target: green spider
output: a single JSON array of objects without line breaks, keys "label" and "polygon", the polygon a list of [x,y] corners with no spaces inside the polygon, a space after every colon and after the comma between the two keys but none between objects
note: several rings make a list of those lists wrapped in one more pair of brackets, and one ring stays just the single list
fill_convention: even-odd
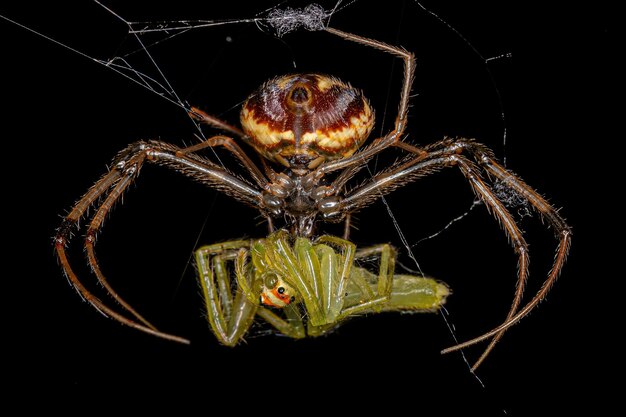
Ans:
[{"label": "green spider", "polygon": [[[449,290],[445,284],[430,278],[394,274],[396,253],[390,245],[384,244],[358,250],[352,242],[333,236],[322,236],[314,240],[302,237],[293,238],[286,230],[280,230],[263,239],[253,240],[237,240],[201,247],[195,254],[198,271],[211,327],[218,340],[225,345],[234,346],[243,338],[257,316],[271,324],[278,332],[295,339],[321,335],[333,329],[350,317],[363,314],[390,311],[435,312],[445,303]],[[359,261],[377,259],[378,269],[376,273],[357,265]]]}]

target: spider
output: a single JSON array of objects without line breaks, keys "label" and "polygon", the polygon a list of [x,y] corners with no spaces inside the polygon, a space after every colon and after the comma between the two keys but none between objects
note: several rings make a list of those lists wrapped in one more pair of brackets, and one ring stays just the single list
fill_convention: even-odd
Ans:
[{"label": "spider", "polygon": [[[196,261],[211,328],[220,342],[228,346],[235,346],[245,334],[257,315],[269,323],[282,334],[297,339],[309,336],[319,336],[331,330],[348,318],[361,314],[388,311],[435,312],[444,304],[449,291],[446,285],[431,278],[406,275],[394,275],[395,263],[395,250],[387,244],[356,250],[355,245],[347,240],[332,236],[321,236],[313,241],[305,237],[292,238],[286,230],[278,230],[264,239],[232,241],[202,247],[196,251]],[[355,261],[365,259],[378,261],[378,273],[374,273],[365,268],[356,266]],[[229,270],[235,270],[237,291],[232,291]],[[300,305],[307,315],[302,316]]]},{"label": "spider", "polygon": [[[131,144],[116,156],[109,172],[99,179],[73,207],[58,229],[55,239],[55,247],[61,265],[70,282],[85,300],[105,315],[134,328],[175,341],[188,342],[183,338],[158,331],[117,294],[105,279],[95,255],[96,235],[111,208],[138,176],[144,163],[161,165],[225,193],[259,210],[268,221],[270,236],[255,243],[234,241],[198,250],[196,256],[211,323],[215,333],[223,333],[222,341],[230,343],[240,337],[254,314],[244,313],[244,297],[263,316],[285,334],[302,335],[302,321],[286,329],[275,313],[261,305],[282,307],[287,317],[294,317],[293,305],[301,303],[319,333],[355,308],[362,312],[384,310],[385,303],[366,307],[367,302],[381,297],[389,302],[396,293],[391,281],[396,278],[400,287],[405,279],[390,272],[381,273],[376,280],[360,278],[364,293],[376,286],[375,295],[354,304],[359,267],[349,274],[336,272],[330,279],[336,287],[341,281],[347,292],[331,290],[334,301],[323,301],[307,292],[313,286],[322,284],[320,276],[298,281],[294,274],[263,280],[257,247],[264,247],[267,252],[278,250],[280,242],[290,251],[296,251],[298,239],[318,248],[328,247],[328,238],[312,241],[316,226],[323,222],[345,222],[346,240],[352,214],[399,187],[446,168],[458,168],[477,197],[500,224],[518,258],[517,286],[510,309],[502,324],[480,336],[442,351],[446,353],[490,339],[490,343],[474,365],[474,369],[484,360],[507,330],[530,312],[548,292],[561,272],[570,246],[571,230],[559,213],[535,190],[497,162],[491,150],[474,140],[462,138],[447,138],[426,146],[415,146],[404,141],[415,66],[415,56],[403,48],[325,26],[325,33],[399,58],[403,63],[403,78],[394,129],[363,146],[374,127],[374,111],[361,91],[336,78],[318,74],[294,74],[277,77],[266,82],[244,102],[240,116],[241,128],[229,124],[194,107],[190,111],[190,116],[224,132],[193,146],[182,148],[160,141],[142,141]],[[528,246],[516,221],[494,191],[494,184],[527,201],[552,228],[558,241],[554,263],[540,289],[524,306],[521,302],[528,275]],[[72,233],[91,206],[99,204],[87,227],[84,244],[91,269],[109,294],[138,320],[131,320],[106,305],[86,288],[71,267],[65,250]],[[405,155],[400,162],[374,173],[366,182],[348,189],[347,184],[375,155],[394,147]],[[230,152],[242,165],[248,177],[243,177],[197,154],[202,149],[220,147]],[[228,276],[225,272],[210,272],[217,265],[224,265],[234,261],[240,294],[234,301],[227,291]],[[330,249],[329,258],[352,265],[352,256],[345,255],[349,242],[344,239],[341,250]],[[232,308],[240,308],[239,313],[240,325],[230,326],[225,320]],[[239,140],[259,154],[259,165],[240,147]],[[274,222],[282,220],[288,232],[275,233]],[[280,278],[282,291],[272,292]],[[443,297],[430,307],[435,309],[443,303]],[[246,266],[246,259],[252,259],[252,266]],[[344,307],[328,307],[334,302]]]}]

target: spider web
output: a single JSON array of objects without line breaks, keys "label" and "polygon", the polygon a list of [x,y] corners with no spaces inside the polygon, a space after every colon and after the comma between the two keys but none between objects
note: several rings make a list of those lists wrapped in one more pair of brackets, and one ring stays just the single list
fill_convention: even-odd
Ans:
[{"label": "spider web", "polygon": [[[285,1],[249,13],[242,11],[240,17],[227,17],[208,20],[186,19],[171,20],[158,18],[147,20],[134,20],[123,13],[123,6],[113,6],[104,1],[93,0],[93,5],[118,23],[121,40],[116,51],[103,57],[94,52],[73,45],[72,40],[61,40],[38,29],[0,14],[1,18],[120,75],[127,80],[177,108],[186,115],[190,109],[189,94],[180,94],[182,87],[173,82],[167,59],[160,50],[178,41],[191,33],[199,32],[206,33],[232,27],[232,33],[252,28],[267,37],[273,37],[275,42],[289,58],[280,63],[281,70],[270,68],[269,73],[296,71],[302,64],[302,55],[294,51],[296,41],[291,41],[290,36],[299,37],[304,30],[321,30],[327,23],[346,16],[358,7],[371,7],[365,0],[322,2],[317,6]],[[493,73],[494,66],[511,58],[511,54],[506,50],[483,52],[465,37],[462,32],[438,13],[436,6],[428,6],[421,2],[409,1],[406,5],[412,10],[398,17],[397,37],[402,39],[400,33],[418,13],[463,45],[474,58],[492,84],[491,94],[495,103],[495,110],[489,117],[500,122],[493,134],[502,147],[499,157],[506,162],[507,133],[505,112]],[[442,222],[431,226],[423,236],[416,236],[415,229],[397,216],[395,202],[382,197],[383,209],[393,225],[398,239],[412,263],[409,267],[423,274],[422,269],[414,250],[427,242],[445,237],[447,231],[469,216],[480,203],[474,200],[468,202],[468,208],[457,212]],[[378,124],[380,134],[394,122],[397,99],[394,94],[401,75],[401,65],[390,58],[387,73],[381,83],[383,109],[378,110]],[[245,97],[239,93],[236,100],[212,107],[223,110],[217,116],[234,112]],[[423,93],[420,82],[422,63],[418,62],[417,79],[412,99],[415,108]],[[230,48],[237,44],[236,35],[216,36],[220,48]],[[441,315],[453,338],[457,340],[454,327],[444,308]],[[436,130],[421,129],[416,135],[429,138],[428,142],[440,139],[433,134]],[[194,132],[200,138],[205,138],[205,130],[189,117]],[[378,165],[384,166],[386,162],[376,159],[368,167],[369,176],[374,174]],[[411,123],[419,122],[420,116],[413,116],[417,110],[412,109]],[[393,34],[383,39],[391,43],[396,41]],[[347,68],[340,78],[348,78],[351,72]],[[507,196],[513,204],[524,204],[515,200],[515,196]],[[367,91],[368,86],[361,81],[358,86]],[[360,232],[361,238],[368,235],[364,227]],[[416,43],[429,43],[423,39],[412,39]],[[216,48],[208,44],[209,54]],[[218,155],[213,156],[223,165]],[[411,45],[401,44],[411,50]],[[476,375],[476,380],[485,387]],[[193,105],[201,104],[194,100]]]}]

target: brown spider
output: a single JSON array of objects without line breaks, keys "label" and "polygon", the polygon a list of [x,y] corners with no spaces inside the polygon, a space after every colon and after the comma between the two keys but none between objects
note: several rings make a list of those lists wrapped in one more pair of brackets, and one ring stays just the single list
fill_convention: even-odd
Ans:
[{"label": "brown spider", "polygon": [[[72,284],[85,300],[105,315],[134,328],[168,339],[188,343],[186,339],[158,331],[120,298],[107,282],[96,259],[94,248],[97,233],[110,209],[137,177],[145,162],[166,166],[190,178],[222,191],[240,201],[259,209],[267,219],[271,230],[276,219],[282,218],[293,236],[310,237],[319,221],[345,221],[347,234],[351,214],[401,186],[447,167],[457,167],[468,181],[474,193],[500,223],[518,257],[517,287],[508,315],[501,325],[476,338],[442,351],[451,352],[491,338],[491,342],[476,363],[474,369],[483,361],[508,328],[528,314],[548,292],[560,273],[570,246],[571,232],[565,221],[545,199],[515,175],[496,162],[492,152],[485,146],[469,139],[445,139],[422,148],[403,142],[415,66],[414,55],[401,48],[331,28],[324,28],[328,33],[393,55],[404,62],[404,74],[398,112],[393,130],[362,147],[374,126],[374,112],[360,91],[335,78],[316,74],[297,74],[278,77],[267,82],[244,102],[241,114],[241,130],[195,108],[191,109],[190,116],[230,134],[213,136],[199,144],[185,148],[158,141],[143,141],[132,144],[117,155],[110,170],[76,203],[59,228],[55,240],[55,247],[62,267]],[[520,305],[528,274],[528,247],[516,222],[494,191],[492,180],[525,200],[551,225],[558,241],[554,263],[541,288],[526,305]],[[72,231],[91,206],[101,201],[89,223],[84,242],[89,264],[106,291],[139,320],[131,320],[107,306],[83,285],[68,261],[66,250]],[[401,162],[376,173],[366,182],[347,191],[346,184],[374,156],[390,147],[398,148],[407,154]],[[199,149],[222,146],[241,162],[250,179],[244,179],[223,167],[196,154]],[[261,156],[261,169],[247,156],[233,137],[239,138]]]}]

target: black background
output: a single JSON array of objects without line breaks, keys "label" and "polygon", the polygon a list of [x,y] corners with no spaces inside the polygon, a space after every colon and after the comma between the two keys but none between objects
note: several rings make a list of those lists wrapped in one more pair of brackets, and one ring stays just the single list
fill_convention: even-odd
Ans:
[{"label": "black background", "polygon": [[[194,129],[184,111],[102,66],[7,22],[1,20],[3,100],[2,116],[5,240],[11,249],[5,251],[6,343],[17,371],[8,375],[18,393],[44,393],[59,387],[70,395],[56,397],[55,403],[65,408],[86,397],[98,405],[133,396],[142,404],[170,402],[180,408],[199,400],[209,415],[215,402],[243,411],[288,413],[311,408],[325,410],[331,398],[355,413],[379,406],[388,411],[407,410],[416,415],[531,415],[606,404],[601,372],[616,363],[604,328],[612,319],[613,277],[607,274],[610,245],[595,233],[613,229],[604,207],[613,201],[602,189],[611,187],[614,134],[610,129],[613,112],[608,93],[613,87],[614,28],[603,5],[547,9],[522,2],[460,6],[451,2],[422,2],[469,42],[411,1],[358,2],[335,14],[331,24],[335,27],[403,46],[416,53],[418,61],[408,140],[423,145],[447,135],[473,137],[491,147],[508,166],[550,199],[574,228],[574,244],[561,280],[540,307],[509,332],[478,372],[484,389],[458,354],[441,356],[438,351],[454,343],[443,319],[437,315],[385,315],[355,319],[325,338],[295,341],[253,330],[244,343],[234,349],[218,346],[202,316],[202,302],[189,261],[193,249],[202,244],[267,234],[255,211],[166,170],[149,166],[106,223],[96,248],[104,271],[117,290],[160,329],[192,339],[190,347],[160,340],[109,321],[81,301],[63,277],[52,250],[52,236],[64,213],[103,172],[116,152],[137,139],[159,138],[178,145],[194,143]],[[400,61],[322,33],[297,32],[280,39],[248,23],[192,31],[166,40],[149,50],[183,100],[236,124],[239,103],[268,77],[297,70],[334,74],[363,89],[377,110],[379,131],[389,128],[395,116],[401,72]],[[495,221],[479,206],[463,221],[438,236],[412,248],[424,271],[450,284],[454,291],[447,306],[459,340],[471,339],[502,321],[515,288],[516,258]],[[137,48],[125,26],[96,4],[45,5],[29,2],[29,9],[0,9],[1,14],[96,58],[107,59]],[[436,231],[471,205],[472,195],[459,172],[451,170],[400,189],[386,200],[411,245]],[[128,21],[251,18],[276,2],[257,2],[255,6],[180,1],[160,9],[151,2],[105,2]],[[360,246],[390,241],[400,249],[402,264],[412,265],[383,203],[359,212],[351,239]],[[527,297],[537,291],[550,266],[556,242],[537,219],[522,218],[521,223],[531,247],[532,274]],[[70,253],[89,288],[100,291],[85,267],[77,239]],[[154,74],[150,64],[135,53],[133,68]],[[478,357],[480,346],[466,350],[469,360]],[[510,52],[510,58],[486,60]],[[149,43],[164,36],[142,38]]]}]

